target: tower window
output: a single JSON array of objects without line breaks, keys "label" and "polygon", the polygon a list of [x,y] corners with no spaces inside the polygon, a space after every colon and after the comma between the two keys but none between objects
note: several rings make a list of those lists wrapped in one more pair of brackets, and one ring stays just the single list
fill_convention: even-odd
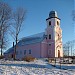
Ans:
[{"label": "tower window", "polygon": [[49,34],[49,39],[51,39],[51,34]]},{"label": "tower window", "polygon": [[59,22],[57,20],[57,25],[59,25]]},{"label": "tower window", "polygon": [[47,40],[47,37],[46,38]]},{"label": "tower window", "polygon": [[51,44],[48,45],[51,46]]},{"label": "tower window", "polygon": [[60,38],[59,33],[58,35],[58,41]]},{"label": "tower window", "polygon": [[49,27],[51,25],[51,21],[49,21]]}]

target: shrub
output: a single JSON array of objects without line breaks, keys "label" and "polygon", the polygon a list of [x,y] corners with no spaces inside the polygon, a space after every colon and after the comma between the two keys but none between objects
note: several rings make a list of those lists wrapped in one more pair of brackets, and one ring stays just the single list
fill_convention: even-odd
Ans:
[{"label": "shrub", "polygon": [[32,56],[27,56],[22,59],[23,60],[28,62],[33,61],[36,59]]}]

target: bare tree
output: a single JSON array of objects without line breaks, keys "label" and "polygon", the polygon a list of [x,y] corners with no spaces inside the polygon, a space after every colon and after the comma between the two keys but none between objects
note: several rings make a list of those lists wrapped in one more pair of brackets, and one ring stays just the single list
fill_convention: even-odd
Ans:
[{"label": "bare tree", "polygon": [[68,56],[67,44],[65,43],[63,46],[63,53],[64,57],[67,56]]},{"label": "bare tree", "polygon": [[15,60],[16,52],[16,48],[19,38],[20,37],[18,37],[21,30],[21,27],[23,27],[23,24],[22,24],[25,18],[26,10],[25,10],[22,8],[18,8],[14,14],[13,15],[14,24],[11,26],[13,26],[11,32],[11,34],[15,41],[16,45],[15,45],[14,58]]},{"label": "bare tree", "polygon": [[64,54],[66,56],[73,56],[74,52],[75,54],[74,48],[75,50],[75,40],[70,41],[66,42],[63,46]]},{"label": "bare tree", "polygon": [[75,10],[73,10],[72,13],[72,19],[74,23],[73,25],[74,29],[74,41],[75,39]]},{"label": "bare tree", "polygon": [[0,44],[1,54],[1,56],[3,52],[3,48],[5,48],[7,40],[6,41],[7,37],[6,39],[7,32],[9,25],[9,21],[11,17],[11,9],[8,5],[8,4],[1,2],[0,3]]},{"label": "bare tree", "polygon": [[72,20],[75,21],[75,10],[73,10],[72,13]]}]

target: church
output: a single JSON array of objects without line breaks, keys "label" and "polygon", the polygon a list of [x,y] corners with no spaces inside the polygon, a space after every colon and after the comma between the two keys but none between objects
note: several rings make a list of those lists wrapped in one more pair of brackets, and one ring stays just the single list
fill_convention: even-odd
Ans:
[{"label": "church", "polygon": [[[46,19],[47,25],[46,30],[45,28],[45,32],[40,33],[26,37],[23,38],[18,42],[16,52],[16,59],[22,59],[26,56],[29,56],[30,55],[36,58],[41,58],[56,57],[63,57],[63,53],[62,40],[62,30],[60,26],[60,20],[61,22],[60,17],[59,19],[56,11],[51,11],[49,14],[48,18]],[[4,53],[5,58],[9,58],[7,57],[9,56],[13,57],[14,53],[14,51],[13,47],[9,49]]]}]

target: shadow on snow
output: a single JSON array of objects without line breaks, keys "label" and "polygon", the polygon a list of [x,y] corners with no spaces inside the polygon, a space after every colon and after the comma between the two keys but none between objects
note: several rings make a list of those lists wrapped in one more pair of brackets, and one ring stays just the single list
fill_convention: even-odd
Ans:
[{"label": "shadow on snow", "polygon": [[45,65],[33,64],[0,64],[0,65],[9,66],[13,66],[24,67],[28,67],[41,68],[49,68],[49,69],[54,67],[49,64]]}]

